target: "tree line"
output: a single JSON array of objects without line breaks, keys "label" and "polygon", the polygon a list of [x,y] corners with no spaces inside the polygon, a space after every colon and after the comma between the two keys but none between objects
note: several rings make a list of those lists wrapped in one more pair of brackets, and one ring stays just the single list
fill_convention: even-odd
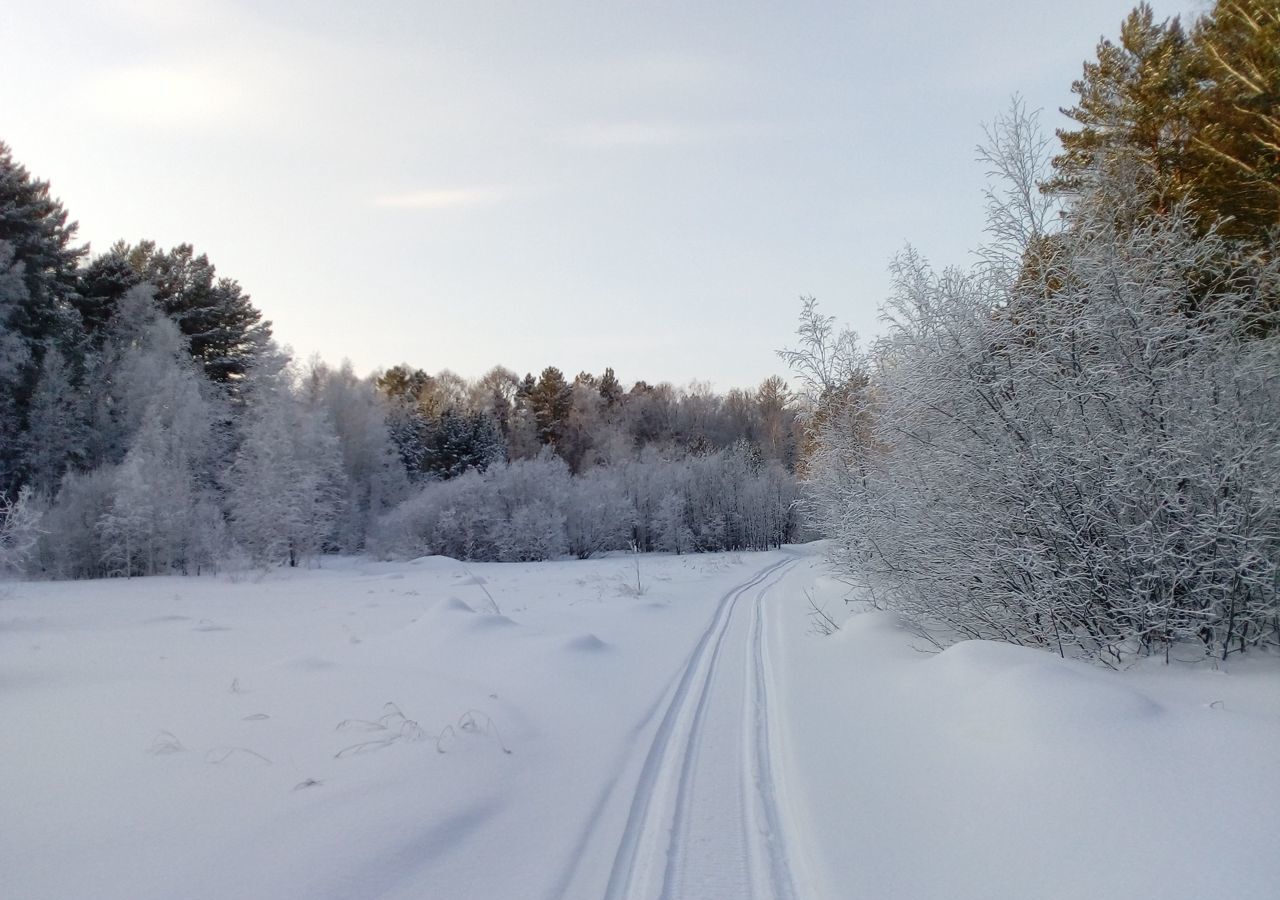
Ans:
[{"label": "tree line", "polygon": [[[88,577],[201,572],[232,562],[293,565],[321,553],[369,550],[400,553],[437,552],[435,537],[397,525],[431,504],[449,481],[493,486],[509,508],[517,481],[545,479],[559,523],[541,545],[550,556],[632,547],[684,551],[766,546],[791,537],[796,526],[794,469],[800,431],[795,400],[780,377],[766,380],[757,390],[717,394],[705,386],[621,385],[611,368],[598,377],[583,372],[570,381],[554,366],[522,378],[500,366],[472,382],[446,370],[433,374],[402,364],[362,379],[349,367],[291,361],[246,291],[187,243],[165,250],[153,242],[119,243],[91,257],[62,204],[0,144],[0,568],[46,577]],[[727,490],[774,498],[765,518],[785,523],[765,533],[743,526],[737,513],[695,499],[701,481],[672,474],[662,476],[668,519],[681,518],[675,541],[655,542],[640,495],[623,490],[602,501],[602,485],[688,469],[715,469]],[[485,558],[531,558],[533,542],[494,541]],[[581,539],[582,521],[608,509],[608,538]],[[493,499],[456,488],[448,495],[484,505]],[[528,533],[536,510],[521,515],[513,533]]]}]

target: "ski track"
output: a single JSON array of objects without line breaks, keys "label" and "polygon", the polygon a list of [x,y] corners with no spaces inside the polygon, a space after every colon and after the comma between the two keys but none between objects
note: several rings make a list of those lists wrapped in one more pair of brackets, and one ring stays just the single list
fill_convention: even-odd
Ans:
[{"label": "ski track", "polygon": [[733,898],[792,900],[796,897],[773,779],[768,712],[768,663],[761,605],[768,591],[799,560],[791,557],[771,564],[725,594],[685,666],[649,747],[604,895],[607,900],[711,900]]}]

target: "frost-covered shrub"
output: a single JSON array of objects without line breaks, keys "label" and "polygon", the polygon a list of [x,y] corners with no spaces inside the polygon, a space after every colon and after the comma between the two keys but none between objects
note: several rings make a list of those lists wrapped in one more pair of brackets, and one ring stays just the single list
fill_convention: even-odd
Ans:
[{"label": "frost-covered shrub", "polygon": [[703,456],[666,460],[653,451],[617,467],[598,467],[573,477],[564,461],[548,451],[533,459],[500,464],[447,481],[431,483],[380,520],[373,545],[383,555],[407,556],[433,553],[468,559],[517,561],[554,558],[570,553],[581,558],[630,547],[679,553],[700,550],[766,549],[792,539],[797,527],[796,480],[777,463],[763,463],[751,447],[744,445]]},{"label": "frost-covered shrub", "polygon": [[533,459],[489,466],[483,473],[475,470],[447,481],[431,482],[379,520],[370,543],[374,550],[384,556],[443,555],[461,559],[496,560],[524,560],[553,558],[567,552],[563,504],[567,501],[570,479],[565,462],[547,452]]},{"label": "frost-covered shrub", "polygon": [[104,576],[105,570],[106,545],[97,524],[110,510],[116,486],[115,466],[104,466],[83,475],[71,473],[65,477],[56,499],[44,516],[42,521],[43,533],[28,564],[29,572],[53,578],[90,578]]},{"label": "frost-covered shrub", "polygon": [[1280,326],[1274,317],[1280,284],[1275,260],[1240,259],[1215,235],[1202,236],[1180,212],[1143,220],[1125,214],[1126,186],[1112,176],[1102,178],[1072,206],[1060,232],[1048,233],[1034,190],[1012,192],[1033,205],[999,205],[994,219],[999,241],[975,271],[935,273],[913,252],[898,259],[887,334],[861,361],[871,381],[851,398],[843,416],[819,430],[819,451],[810,479],[815,511],[833,537],[834,560],[847,575],[864,581],[876,599],[903,612],[932,635],[992,638],[1116,660],[1131,652],[1154,652],[1185,641],[1221,655],[1275,635],[1280,605]]},{"label": "frost-covered shrub", "polygon": [[563,556],[568,550],[564,513],[551,502],[544,499],[535,499],[513,509],[511,516],[498,522],[494,530],[494,541],[497,546],[497,560],[507,562],[548,560]]},{"label": "frost-covered shrub", "polygon": [[631,544],[636,518],[635,510],[622,488],[621,481],[616,471],[604,468],[590,469],[574,479],[567,503],[566,526],[569,552],[581,559],[585,559],[597,553],[625,549]]},{"label": "frost-covered shrub", "polygon": [[0,496],[0,575],[19,573],[23,571],[40,537],[43,510],[39,509],[32,491],[24,487],[15,500],[10,501]]}]

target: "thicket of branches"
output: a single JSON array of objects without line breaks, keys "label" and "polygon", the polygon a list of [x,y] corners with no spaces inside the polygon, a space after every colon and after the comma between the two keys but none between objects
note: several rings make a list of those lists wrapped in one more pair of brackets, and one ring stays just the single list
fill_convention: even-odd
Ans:
[{"label": "thicket of branches", "polygon": [[812,511],[833,538],[833,560],[845,574],[865,584],[874,600],[901,611],[934,639],[991,638],[1116,661],[1185,643],[1221,656],[1276,637],[1280,612],[1280,271],[1273,236],[1254,234],[1247,244],[1227,237],[1195,214],[1189,199],[1152,214],[1151,191],[1159,175],[1133,154],[1101,155],[1066,200],[1040,191],[1047,145],[1018,104],[992,128],[984,155],[1002,184],[988,196],[991,241],[973,269],[936,271],[911,250],[894,261],[896,290],[885,309],[888,333],[860,354],[810,302],[804,310],[800,347],[788,353],[816,399],[809,484]]}]

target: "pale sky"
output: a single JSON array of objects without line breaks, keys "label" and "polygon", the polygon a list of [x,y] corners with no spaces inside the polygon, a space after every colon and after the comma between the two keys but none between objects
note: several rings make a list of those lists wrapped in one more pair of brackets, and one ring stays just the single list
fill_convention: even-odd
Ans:
[{"label": "pale sky", "polygon": [[[119,238],[191,243],[246,289],[299,357],[349,358],[361,374],[400,362],[475,377],[499,362],[524,373],[555,364],[568,374],[613,366],[621,379],[750,386],[784,369],[773,350],[790,344],[802,293],[864,334],[874,334],[892,256],[910,242],[937,265],[964,263],[981,238],[983,167],[974,158],[982,127],[1019,91],[1050,130],[1100,36],[1114,37],[1133,0],[931,0],[927,2],[484,2],[240,2],[16,0],[5,9],[0,71],[0,137],[34,174],[49,181],[97,252]],[[1201,0],[1153,3],[1161,17],[1204,7]]]}]

